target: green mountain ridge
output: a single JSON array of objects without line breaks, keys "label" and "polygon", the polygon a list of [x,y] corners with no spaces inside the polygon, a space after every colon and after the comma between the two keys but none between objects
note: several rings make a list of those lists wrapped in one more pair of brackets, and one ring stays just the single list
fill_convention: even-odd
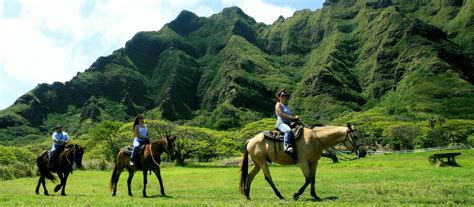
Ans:
[{"label": "green mountain ridge", "polygon": [[327,0],[322,8],[315,11],[305,10],[298,11],[288,18],[281,17],[270,25],[258,23],[237,7],[226,8],[222,11],[207,18],[198,16],[188,11],[181,12],[176,19],[154,32],[139,32],[121,48],[106,57],[100,57],[86,70],[65,83],[41,84],[17,99],[13,105],[0,112],[0,132],[5,138],[10,128],[29,126],[29,131],[46,131],[57,122],[65,122],[79,131],[89,124],[105,120],[129,121],[136,113],[143,113],[150,118],[162,118],[185,124],[218,129],[234,128],[273,115],[274,94],[283,88],[291,94],[289,106],[308,123],[328,122],[351,113],[361,113],[376,109],[386,116],[403,117],[412,120],[422,120],[434,115],[460,119],[474,119],[474,45],[474,5],[473,1],[453,0],[442,1],[432,0],[419,1],[397,0]]}]

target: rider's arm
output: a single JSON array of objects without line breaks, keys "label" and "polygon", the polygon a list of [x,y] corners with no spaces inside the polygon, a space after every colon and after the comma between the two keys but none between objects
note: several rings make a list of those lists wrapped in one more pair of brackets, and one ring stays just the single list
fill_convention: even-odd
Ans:
[{"label": "rider's arm", "polygon": [[60,141],[56,136],[57,136],[57,133],[53,133],[52,138],[53,142],[56,144],[60,145],[64,143],[61,139]]},{"label": "rider's arm", "polygon": [[140,134],[139,133],[139,128],[137,124],[135,127],[135,131],[134,129],[135,133],[135,135],[137,138],[141,138]]}]

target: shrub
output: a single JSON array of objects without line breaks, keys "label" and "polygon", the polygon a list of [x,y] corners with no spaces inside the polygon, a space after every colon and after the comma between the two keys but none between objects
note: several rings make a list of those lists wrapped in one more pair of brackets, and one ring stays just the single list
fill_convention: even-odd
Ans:
[{"label": "shrub", "polygon": [[0,161],[0,176],[3,180],[24,177],[29,177],[36,176],[37,172],[36,171],[36,157],[33,153],[26,149],[17,147],[8,146],[4,146],[0,145]]}]

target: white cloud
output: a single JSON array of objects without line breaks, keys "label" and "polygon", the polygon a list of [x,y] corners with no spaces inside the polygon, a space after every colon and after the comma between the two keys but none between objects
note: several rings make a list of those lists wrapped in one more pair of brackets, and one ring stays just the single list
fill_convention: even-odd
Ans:
[{"label": "white cloud", "polygon": [[225,0],[221,2],[215,1],[211,4],[205,0],[106,0],[90,2],[86,0],[51,0],[47,2],[35,0],[18,0],[21,7],[19,14],[7,19],[3,15],[5,6],[0,2],[0,27],[2,31],[0,35],[0,74],[2,83],[0,85],[0,110],[12,104],[14,100],[40,83],[64,82],[71,79],[77,72],[85,70],[100,56],[105,56],[120,48],[139,31],[148,31],[159,30],[164,24],[173,20],[184,9],[191,11],[200,16],[207,16],[222,11],[221,6],[239,6],[249,15],[253,17],[258,21],[270,24],[281,15],[286,17],[291,16],[294,10],[288,7],[280,7],[266,3],[261,0]]},{"label": "white cloud", "polygon": [[295,10],[293,8],[286,6],[275,6],[277,5],[267,3],[261,0],[221,0],[222,4],[226,7],[231,6],[237,6],[241,8],[246,14],[254,18],[258,22],[262,22],[266,24],[271,24],[279,18],[280,14],[286,18],[292,16]]}]

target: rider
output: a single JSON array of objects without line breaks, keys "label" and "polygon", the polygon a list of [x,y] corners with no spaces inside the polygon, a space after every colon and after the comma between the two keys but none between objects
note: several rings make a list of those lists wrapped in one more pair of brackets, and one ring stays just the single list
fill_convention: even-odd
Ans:
[{"label": "rider", "polygon": [[284,148],[285,152],[289,153],[293,153],[293,148],[291,145],[291,140],[293,136],[293,134],[290,127],[289,128],[290,122],[291,121],[296,121],[298,120],[298,116],[292,116],[291,113],[290,109],[285,105],[286,103],[288,94],[283,90],[277,94],[277,98],[278,100],[275,106],[275,111],[277,118],[276,126],[280,131],[285,133],[284,138]]},{"label": "rider", "polygon": [[143,116],[139,114],[135,118],[133,127],[135,134],[136,138],[135,136],[133,143],[133,150],[130,161],[130,165],[134,166],[137,160],[136,161],[136,156],[139,150],[141,145],[149,143],[148,135],[149,135],[147,126],[144,124],[144,120]]},{"label": "rider", "polygon": [[53,167],[57,159],[58,155],[64,148],[69,141],[69,137],[67,133],[62,131],[62,126],[60,125],[56,125],[55,130],[57,131],[52,134],[53,145],[49,154],[49,158],[48,167],[51,168]]}]

